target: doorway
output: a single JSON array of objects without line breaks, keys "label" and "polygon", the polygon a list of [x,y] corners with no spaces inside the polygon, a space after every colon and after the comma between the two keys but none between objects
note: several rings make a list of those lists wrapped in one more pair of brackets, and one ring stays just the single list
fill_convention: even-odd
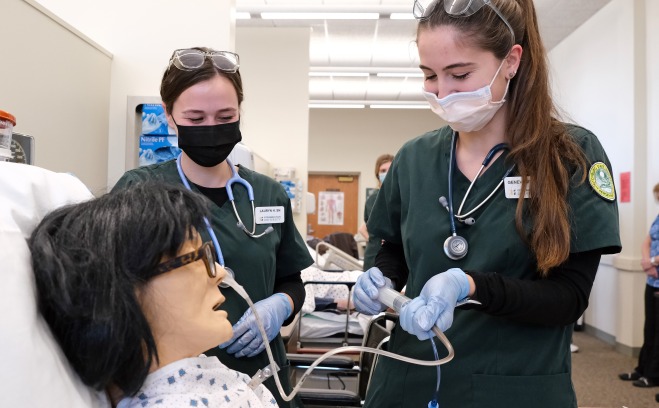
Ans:
[{"label": "doorway", "polygon": [[359,182],[359,173],[309,172],[308,183],[308,191],[314,194],[316,201],[316,206],[314,214],[308,214],[307,218],[308,226],[307,234],[321,239],[327,235],[337,232],[347,232],[353,235],[357,233],[359,218],[358,202]]}]

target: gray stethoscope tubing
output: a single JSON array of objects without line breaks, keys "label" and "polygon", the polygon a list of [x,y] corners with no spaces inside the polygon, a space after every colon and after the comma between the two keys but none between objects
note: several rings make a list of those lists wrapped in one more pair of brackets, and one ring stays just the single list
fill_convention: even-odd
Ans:
[{"label": "gray stethoscope tubing", "polygon": [[454,214],[453,203],[453,178],[454,170],[457,165],[456,160],[457,134],[453,132],[451,144],[448,177],[448,206],[444,205],[444,200],[440,196],[440,203],[446,207],[449,213],[451,234],[444,242],[444,250],[446,255],[453,260],[458,260],[463,258],[468,253],[468,243],[466,239],[458,235],[455,220],[456,219],[471,226],[476,220],[467,217],[472,214],[481,207],[493,196],[503,183],[504,179],[509,176],[516,166],[512,165],[504,174],[501,180],[488,196],[479,204],[474,208],[466,213],[461,214],[463,207],[472,188],[484,169],[490,162],[497,152],[503,149],[510,149],[506,143],[501,143],[492,147],[484,159],[481,166],[473,180],[471,182],[465,194],[458,210],[458,214]]}]

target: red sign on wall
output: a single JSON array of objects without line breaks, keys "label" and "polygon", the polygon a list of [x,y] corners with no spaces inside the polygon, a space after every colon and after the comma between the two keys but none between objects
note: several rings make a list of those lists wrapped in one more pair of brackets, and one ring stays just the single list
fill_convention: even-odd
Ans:
[{"label": "red sign on wall", "polygon": [[619,195],[621,203],[627,203],[631,201],[631,172],[621,172],[620,175],[620,182]]}]

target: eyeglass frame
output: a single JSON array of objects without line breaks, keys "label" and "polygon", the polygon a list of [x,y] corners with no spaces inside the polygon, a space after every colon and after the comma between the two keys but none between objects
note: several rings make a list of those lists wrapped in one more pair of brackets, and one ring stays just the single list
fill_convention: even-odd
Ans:
[{"label": "eyeglass frame", "polygon": [[160,263],[153,274],[148,278],[152,278],[158,275],[171,271],[202,259],[206,267],[207,275],[211,278],[217,278],[217,270],[215,264],[215,257],[213,251],[214,251],[212,242],[208,241],[201,245],[201,247],[196,250],[190,252]]},{"label": "eyeglass frame", "polygon": [[[447,2],[452,1],[452,0],[431,0],[428,4],[428,6],[435,4],[432,8],[434,8],[439,1],[443,1],[445,10],[451,17],[468,17],[476,13],[485,5],[490,7],[506,25],[510,32],[513,40],[514,45],[516,41],[516,37],[512,27],[508,21],[497,7],[493,4],[491,0],[470,0],[465,10],[469,10],[471,4],[475,1],[480,3],[479,7],[469,14],[462,13],[458,14],[451,13],[447,7]],[[427,7],[417,6],[421,0],[415,0],[414,2],[412,11],[413,15],[417,20],[422,21],[427,17],[426,12],[431,9],[431,7]],[[417,15],[417,10],[423,9],[421,16]]]},{"label": "eyeglass frame", "polygon": [[[188,48],[184,49],[179,49],[175,50],[170,58],[167,69],[169,70],[173,64],[177,69],[185,71],[193,71],[202,67],[206,58],[210,59],[214,66],[221,71],[227,73],[235,73],[239,70],[240,64],[240,58],[238,54],[228,51],[205,51],[193,48]],[[203,58],[202,63],[198,66],[190,68],[183,65],[181,61],[179,51],[188,51],[192,53],[202,54]],[[218,66],[213,57],[216,56],[223,56],[227,61],[231,61],[225,56],[228,54],[235,58],[235,63],[233,69],[228,69]],[[178,64],[174,62],[178,60]]]}]

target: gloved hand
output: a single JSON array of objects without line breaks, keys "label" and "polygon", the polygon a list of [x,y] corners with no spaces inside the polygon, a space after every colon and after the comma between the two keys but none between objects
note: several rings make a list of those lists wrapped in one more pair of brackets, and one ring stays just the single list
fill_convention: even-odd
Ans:
[{"label": "gloved hand", "polygon": [[378,289],[384,287],[393,288],[393,284],[389,278],[384,277],[381,271],[376,267],[372,267],[367,271],[360,275],[356,282],[353,292],[353,302],[357,311],[364,314],[373,315],[377,314],[386,309],[386,306],[377,300],[378,296]]},{"label": "gloved hand", "polygon": [[[237,358],[245,356],[252,357],[260,353],[265,349],[265,345],[251,308],[244,313],[244,314],[238,322],[233,326],[233,335],[231,339],[219,346],[222,349],[226,348],[227,353],[232,354]],[[275,338],[280,331],[283,323],[292,313],[292,308],[287,296],[282,293],[275,293],[275,294],[254,304],[254,306],[266,332],[269,341]]]},{"label": "gloved hand", "polygon": [[401,311],[399,320],[402,328],[411,334],[415,335],[421,340],[425,340],[434,336],[431,330],[435,324],[443,332],[452,326],[454,309],[457,302],[467,297],[470,289],[469,281],[465,273],[460,268],[452,268],[435,276],[426,282],[419,296],[404,305]]}]

